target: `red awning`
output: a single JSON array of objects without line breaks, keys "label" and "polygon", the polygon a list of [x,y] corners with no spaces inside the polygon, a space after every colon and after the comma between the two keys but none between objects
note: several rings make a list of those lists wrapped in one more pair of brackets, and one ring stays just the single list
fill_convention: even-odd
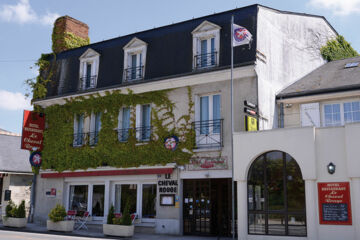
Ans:
[{"label": "red awning", "polygon": [[134,169],[112,170],[90,171],[76,172],[46,173],[41,173],[41,178],[54,178],[73,177],[79,177],[100,176],[105,176],[126,175],[139,175],[160,174],[170,174],[173,172],[173,168],[150,168],[148,169]]}]

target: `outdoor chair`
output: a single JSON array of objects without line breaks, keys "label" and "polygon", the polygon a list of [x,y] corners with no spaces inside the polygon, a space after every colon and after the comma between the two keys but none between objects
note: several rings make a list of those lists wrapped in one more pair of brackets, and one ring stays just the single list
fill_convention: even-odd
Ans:
[{"label": "outdoor chair", "polygon": [[134,222],[137,218],[137,213],[135,213],[131,214],[132,225],[133,223],[134,225]]},{"label": "outdoor chair", "polygon": [[79,230],[83,228],[87,230],[88,230],[88,226],[87,228],[86,224],[88,220],[90,215],[89,212],[85,211],[87,212],[84,212],[83,216],[77,219],[76,223],[80,225],[75,229],[78,230]]},{"label": "outdoor chair", "polygon": [[66,220],[75,220],[75,219],[77,212],[76,210],[68,210],[67,213]]}]

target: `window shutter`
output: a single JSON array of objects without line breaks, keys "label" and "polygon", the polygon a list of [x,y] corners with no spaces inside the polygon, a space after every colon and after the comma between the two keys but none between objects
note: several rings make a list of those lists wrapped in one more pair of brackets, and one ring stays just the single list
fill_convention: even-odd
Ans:
[{"label": "window shutter", "polygon": [[307,104],[301,104],[300,109],[300,115],[301,125],[302,127],[311,126],[320,127],[320,108],[319,103],[311,103]]}]

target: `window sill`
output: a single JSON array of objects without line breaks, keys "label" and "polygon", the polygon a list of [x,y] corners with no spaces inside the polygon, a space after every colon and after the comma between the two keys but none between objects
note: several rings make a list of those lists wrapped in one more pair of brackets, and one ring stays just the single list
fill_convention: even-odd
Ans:
[{"label": "window sill", "polygon": [[222,147],[208,147],[210,148],[202,147],[204,148],[199,148],[193,149],[193,152],[197,153],[206,152],[217,152],[222,150]]}]

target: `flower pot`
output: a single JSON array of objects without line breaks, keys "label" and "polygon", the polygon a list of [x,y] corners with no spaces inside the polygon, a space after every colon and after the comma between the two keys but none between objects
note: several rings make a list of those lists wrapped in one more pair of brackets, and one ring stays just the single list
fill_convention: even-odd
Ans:
[{"label": "flower pot", "polygon": [[68,232],[69,232],[73,231],[74,227],[74,221],[70,220],[68,221],[64,221],[54,222],[50,220],[47,220],[47,229],[50,231]]},{"label": "flower pot", "polygon": [[125,225],[106,224],[105,224],[103,224],[103,233],[106,235],[114,236],[127,237],[132,237],[134,233],[134,225],[127,226]]},{"label": "flower pot", "polygon": [[19,228],[26,227],[26,225],[27,219],[25,218],[19,218],[7,217],[3,217],[3,225],[9,227],[14,227]]}]

